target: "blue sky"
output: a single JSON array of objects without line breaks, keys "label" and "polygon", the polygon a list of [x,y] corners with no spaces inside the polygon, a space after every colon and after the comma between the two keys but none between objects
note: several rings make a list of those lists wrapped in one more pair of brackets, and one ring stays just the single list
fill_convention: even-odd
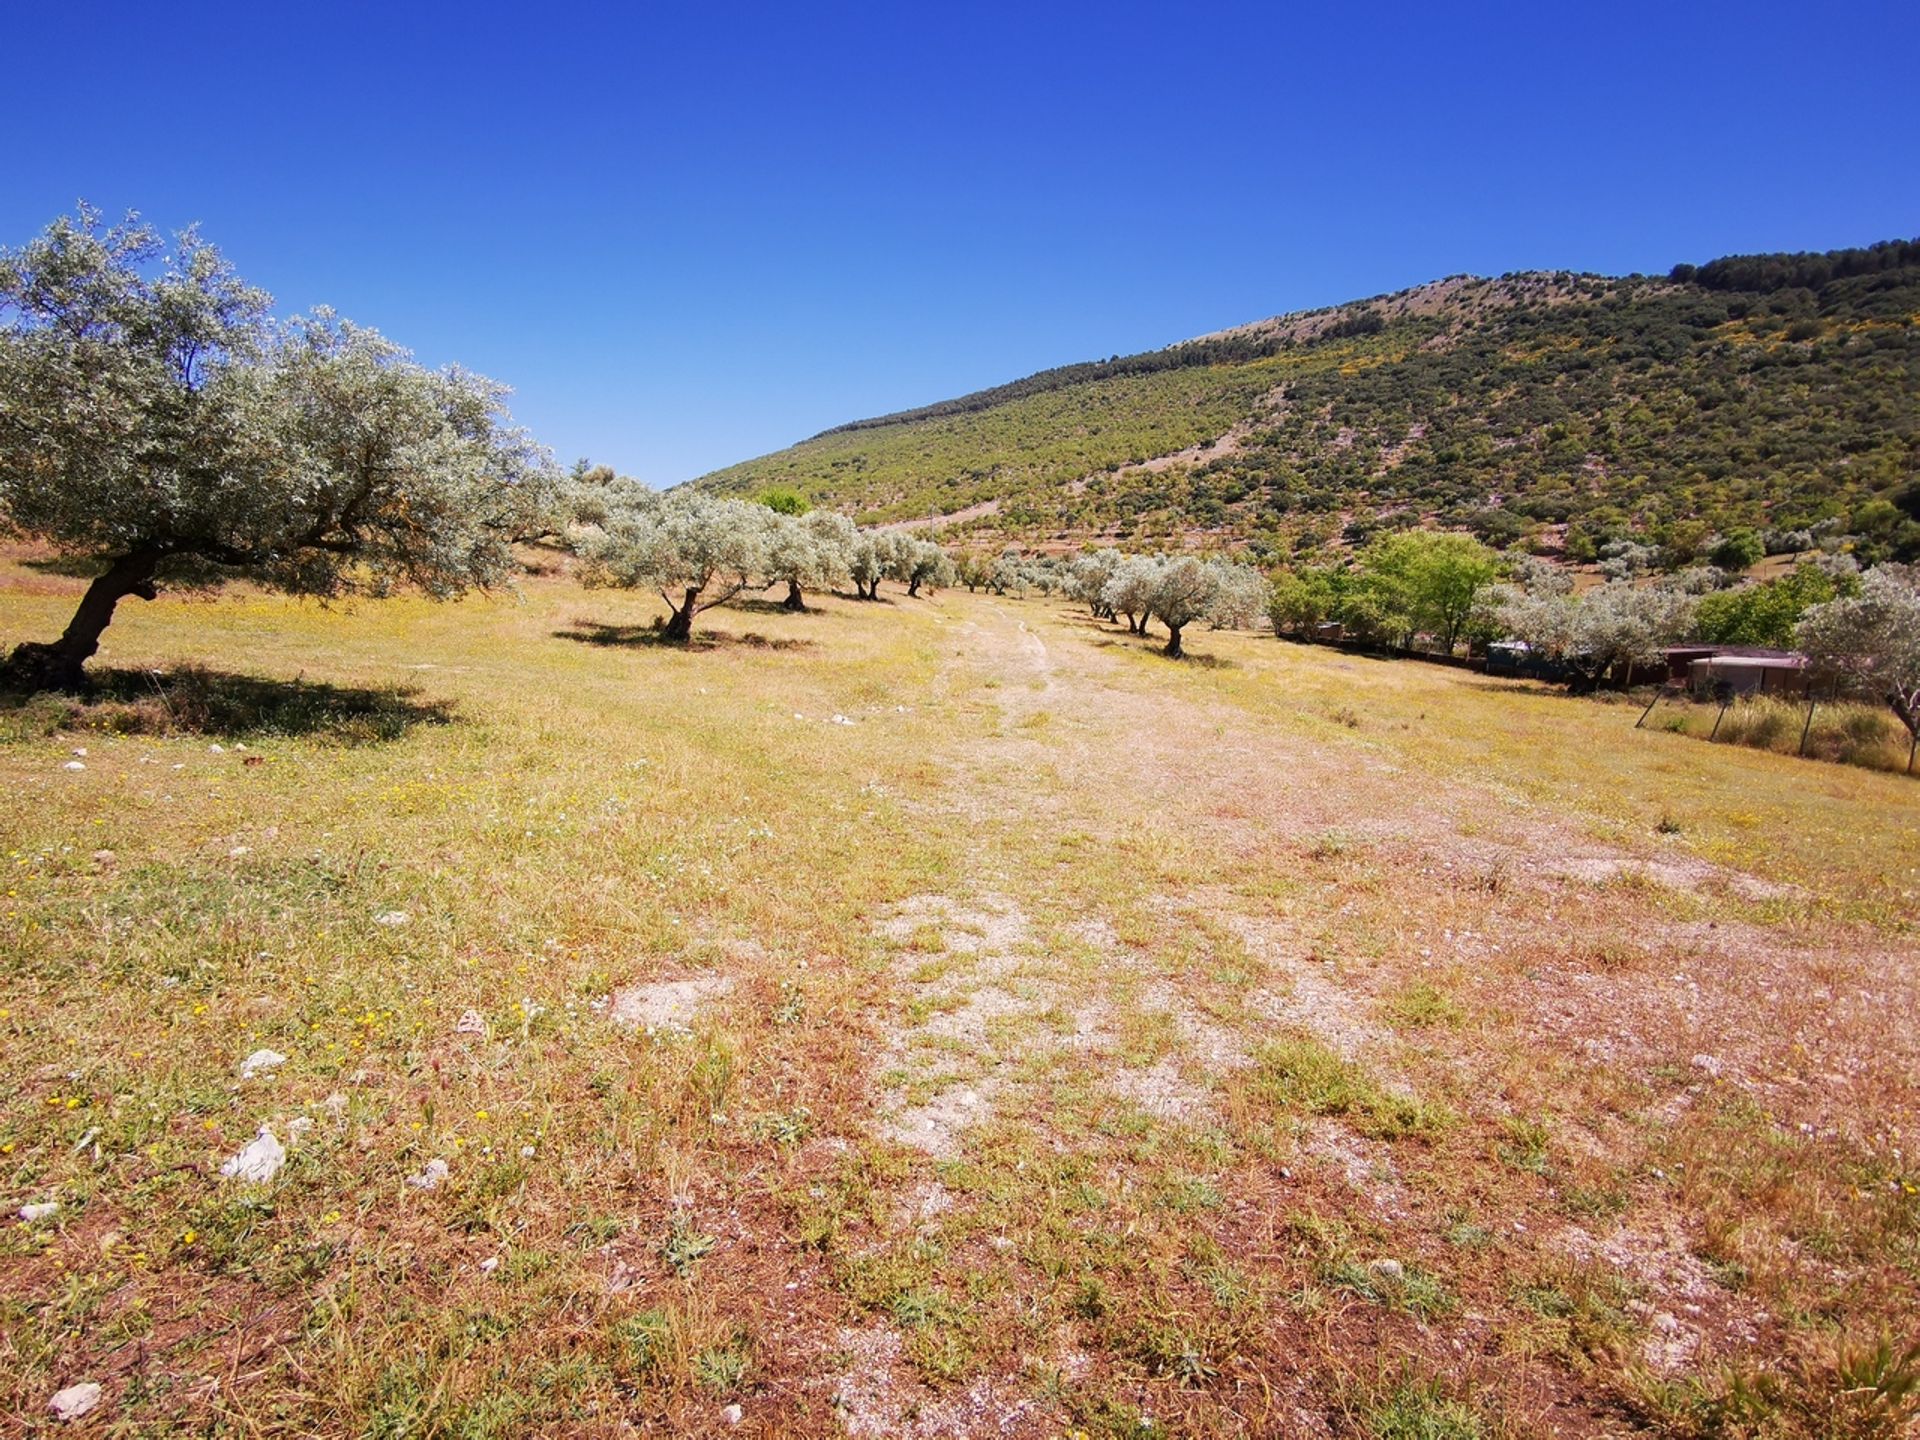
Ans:
[{"label": "blue sky", "polygon": [[1920,149],[1912,142],[1920,5],[1686,5],[889,5],[144,5],[72,1],[8,15],[0,243],[18,244],[80,197],[175,228],[193,220],[288,311],[326,302],[440,363],[457,360],[515,386],[514,412],[565,460],[585,454],[662,485],[771,449],[841,421],[946,397],[1056,364],[1152,347],[1270,314],[1382,292],[1449,273],[1545,268],[1646,272],[1735,251],[1825,248],[1920,233]]}]

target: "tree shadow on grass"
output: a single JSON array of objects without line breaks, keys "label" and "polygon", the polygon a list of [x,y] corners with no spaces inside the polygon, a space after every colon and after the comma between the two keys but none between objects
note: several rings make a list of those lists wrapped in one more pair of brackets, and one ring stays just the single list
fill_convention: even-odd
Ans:
[{"label": "tree shadow on grass", "polygon": [[22,558],[18,562],[23,568],[39,573],[70,578],[91,580],[103,572],[106,564],[95,555],[59,555]]},{"label": "tree shadow on grass", "polygon": [[735,647],[780,651],[811,650],[816,643],[807,639],[773,638],[750,632],[735,634],[720,631],[696,629],[690,640],[684,643],[666,639],[659,624],[621,625],[576,619],[568,627],[551,632],[553,637],[605,648],[655,648],[667,651],[696,652]]},{"label": "tree shadow on grass", "polygon": [[1240,668],[1239,662],[1219,655],[1188,650],[1176,658],[1165,655],[1165,641],[1163,637],[1148,636],[1144,639],[1121,632],[1109,634],[1092,639],[1091,644],[1096,648],[1106,649],[1115,648],[1153,656],[1177,664],[1189,665],[1196,668],[1227,670]]},{"label": "tree shadow on grass", "polygon": [[417,725],[449,725],[456,717],[450,701],[420,698],[412,686],[351,687],[300,678],[285,680],[185,666],[169,671],[109,667],[91,672],[85,695],[0,696],[0,714],[43,727],[44,732],[87,731],[139,735],[201,735],[235,739],[270,736],[316,737],[351,746],[396,740]]}]

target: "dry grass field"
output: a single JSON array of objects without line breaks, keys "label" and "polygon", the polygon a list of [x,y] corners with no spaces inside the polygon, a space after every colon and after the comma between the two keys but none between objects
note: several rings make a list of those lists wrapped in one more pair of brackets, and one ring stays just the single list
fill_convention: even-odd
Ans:
[{"label": "dry grass field", "polygon": [[[1919,1406],[1920,784],[1632,726],[1638,711],[1444,669],[1196,630],[1183,664],[1056,602],[967,596],[717,612],[690,653],[651,644],[649,604],[548,575],[514,595],[442,606],[406,598],[337,612],[261,596],[129,602],[107,638],[104,699],[0,708],[0,1038],[0,1430],[106,1434],[1120,1436],[1901,1436]],[[58,630],[78,583],[12,559],[0,569],[0,644]],[[220,1173],[265,1127],[286,1158],[263,1184]],[[48,1398],[79,1381],[104,1388],[84,1422],[58,1427]]]}]

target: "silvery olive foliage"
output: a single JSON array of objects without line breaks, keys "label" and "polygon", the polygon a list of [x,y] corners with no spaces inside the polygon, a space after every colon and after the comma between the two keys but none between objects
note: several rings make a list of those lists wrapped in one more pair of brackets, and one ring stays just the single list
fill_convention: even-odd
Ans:
[{"label": "silvery olive foliage", "polygon": [[1810,607],[1798,625],[1798,642],[1817,670],[1831,674],[1856,693],[1880,695],[1916,738],[1920,738],[1920,567],[1886,563],[1862,574],[1857,593]]},{"label": "silvery olive foliage", "polygon": [[762,505],[690,491],[665,494],[633,493],[622,496],[595,528],[577,533],[574,546],[582,562],[582,580],[591,587],[648,588],[657,590],[670,609],[665,638],[682,641],[690,638],[693,619],[700,613],[734,599],[750,589],[764,588],[776,515]]},{"label": "silvery olive foliage", "polygon": [[276,323],[264,292],[243,283],[220,253],[189,229],[168,246],[136,217],[111,226],[85,206],[18,250],[0,251],[0,528],[94,562],[100,570],[60,639],[16,648],[0,678],[18,688],[76,688],[120,599],[241,578],[304,596],[380,595],[403,583],[442,597],[502,582],[516,569],[513,545],[556,528],[561,478],[548,457],[505,414],[505,387],[460,369],[428,370],[383,336],[324,312]]},{"label": "silvery olive foliage", "polygon": [[1088,587],[1104,576],[1095,605],[1097,613],[1126,618],[1130,631],[1145,635],[1150,618],[1159,620],[1168,630],[1167,655],[1182,656],[1184,628],[1203,619],[1217,628],[1242,628],[1255,622],[1268,606],[1271,588],[1266,576],[1250,565],[1220,557],[1120,555],[1117,551],[1102,551],[1082,558],[1086,563],[1072,571],[1077,594],[1085,595]]},{"label": "silvery olive foliage", "polygon": [[1697,596],[1667,585],[1643,586],[1627,581],[1612,581],[1578,597],[1565,590],[1526,591],[1512,585],[1493,586],[1487,596],[1497,628],[1547,658],[1560,662],[1574,674],[1576,688],[1589,688],[1614,670],[1656,664],[1665,648],[1686,639],[1693,626]]},{"label": "silvery olive foliage", "polygon": [[939,546],[896,532],[859,530],[844,516],[818,510],[795,516],[761,504],[684,489],[661,493],[616,479],[598,487],[587,503],[578,505],[570,542],[580,558],[582,579],[590,586],[655,589],[670,608],[662,636],[681,643],[689,639],[698,614],[777,584],[788,586],[787,607],[804,610],[804,590],[831,588],[850,578],[861,598],[876,599],[881,580],[895,579],[910,593],[954,583],[953,562]]}]

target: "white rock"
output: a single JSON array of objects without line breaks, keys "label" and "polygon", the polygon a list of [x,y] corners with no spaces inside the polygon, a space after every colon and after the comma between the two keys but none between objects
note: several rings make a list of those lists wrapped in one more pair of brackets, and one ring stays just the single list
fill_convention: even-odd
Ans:
[{"label": "white rock", "polygon": [[251,847],[246,845],[238,845],[230,849],[228,853],[228,857],[234,859],[241,858],[251,853]]},{"label": "white rock", "polygon": [[434,1190],[450,1176],[450,1169],[446,1161],[436,1157],[428,1162],[421,1173],[408,1177],[407,1183],[414,1188],[425,1190]]},{"label": "white rock", "polygon": [[314,1128],[314,1122],[311,1117],[301,1116],[290,1121],[288,1126],[290,1143],[297,1144]]},{"label": "white rock", "polygon": [[71,752],[75,757],[82,758],[86,758],[89,752],[87,748],[83,746],[81,747],[74,747]]},{"label": "white rock", "polygon": [[729,1426],[736,1426],[743,1422],[743,1410],[741,1404],[735,1403],[725,1406],[721,1414]]},{"label": "white rock", "polygon": [[46,1219],[58,1212],[60,1205],[58,1201],[31,1202],[19,1208],[18,1212],[20,1219],[31,1223]]},{"label": "white rock", "polygon": [[1722,1063],[1718,1057],[1705,1053],[1692,1055],[1690,1062],[1693,1067],[1714,1078],[1718,1078],[1722,1071]]},{"label": "white rock", "polygon": [[265,1183],[271,1180],[285,1164],[286,1151],[270,1128],[263,1125],[255,1139],[229,1159],[221,1168],[221,1175],[253,1183]]},{"label": "white rock", "polygon": [[500,1262],[498,1257],[490,1257],[479,1262],[479,1269],[484,1273],[490,1274],[497,1270]]},{"label": "white rock", "polygon": [[399,910],[390,910],[377,913],[373,917],[375,923],[383,926],[394,927],[403,926],[409,923],[410,917],[407,912]]},{"label": "white rock", "polygon": [[478,1010],[470,1008],[463,1012],[455,1024],[454,1033],[461,1035],[483,1035],[487,1029],[484,1017]]},{"label": "white rock", "polygon": [[68,1422],[80,1419],[96,1408],[103,1397],[102,1386],[93,1382],[85,1382],[64,1388],[52,1396],[48,1408],[58,1421]]},{"label": "white rock", "polygon": [[286,1062],[288,1057],[272,1049],[264,1048],[255,1051],[244,1059],[240,1067],[240,1076],[244,1079],[251,1079],[263,1071],[270,1070]]},{"label": "white rock", "polygon": [[221,754],[225,753],[225,747],[217,743],[209,745],[209,753],[216,754]]},{"label": "white rock", "polygon": [[87,768],[85,764],[78,760],[66,762],[63,768],[69,771],[83,771]]}]

